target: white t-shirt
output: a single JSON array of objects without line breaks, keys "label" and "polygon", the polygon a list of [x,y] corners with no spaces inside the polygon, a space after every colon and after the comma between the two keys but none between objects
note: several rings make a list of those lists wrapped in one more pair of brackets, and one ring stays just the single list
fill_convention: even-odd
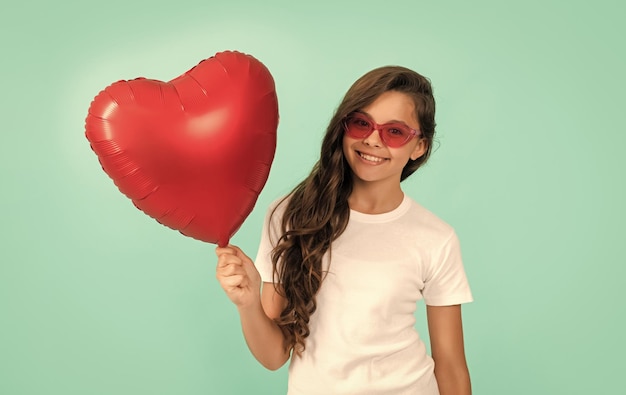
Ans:
[{"label": "white t-shirt", "polygon": [[[461,259],[459,243],[453,228],[405,195],[401,204],[389,213],[370,215],[351,210],[349,222],[345,232],[332,244],[332,261],[329,266],[327,253],[323,262],[323,269],[327,272],[317,296],[317,310],[311,317],[309,324],[310,332],[302,357],[293,356],[289,368],[288,395],[349,395],[382,394],[439,395],[434,373],[434,363],[414,327],[416,302],[423,298],[426,304],[436,306],[460,304],[473,301]],[[275,202],[268,212],[255,264],[264,282],[274,282],[270,254],[280,231],[280,221],[286,202],[279,207],[270,225],[268,219]]]}]

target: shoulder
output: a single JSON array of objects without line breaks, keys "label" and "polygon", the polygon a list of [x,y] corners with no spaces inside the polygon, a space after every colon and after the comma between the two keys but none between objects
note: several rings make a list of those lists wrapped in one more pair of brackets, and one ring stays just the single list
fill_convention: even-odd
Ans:
[{"label": "shoulder", "polygon": [[291,198],[291,195],[285,195],[276,199],[270,203],[267,209],[264,224],[264,236],[268,236],[271,241],[275,242],[281,233],[282,223],[283,216]]},{"label": "shoulder", "polygon": [[291,199],[291,195],[283,195],[270,203],[267,210],[267,218],[282,218],[285,211],[288,206]]},{"label": "shoulder", "polygon": [[259,248],[255,262],[258,267],[263,267],[262,278],[266,281],[270,278],[271,256],[271,251],[277,244],[283,234],[282,227],[282,220],[284,212],[289,200],[289,195],[278,198],[271,202],[267,208],[262,230]]},{"label": "shoulder", "polygon": [[407,196],[409,203],[409,208],[402,219],[404,226],[417,237],[422,240],[428,240],[434,244],[444,244],[456,237],[456,232],[452,226],[435,214],[411,198]]}]

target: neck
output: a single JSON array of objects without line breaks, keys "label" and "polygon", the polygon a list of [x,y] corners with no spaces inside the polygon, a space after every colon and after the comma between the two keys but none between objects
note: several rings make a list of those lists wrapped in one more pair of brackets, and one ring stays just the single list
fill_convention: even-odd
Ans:
[{"label": "neck", "polygon": [[373,185],[370,183],[365,183],[355,182],[352,192],[348,199],[349,207],[353,210],[367,214],[380,214],[392,211],[400,205],[404,197],[404,194],[400,187],[399,183],[392,188],[386,188],[379,185]]}]

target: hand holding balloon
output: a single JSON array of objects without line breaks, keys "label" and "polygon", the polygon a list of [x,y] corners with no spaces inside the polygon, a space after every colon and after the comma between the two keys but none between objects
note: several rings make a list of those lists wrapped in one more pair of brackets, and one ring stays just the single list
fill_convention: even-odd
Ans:
[{"label": "hand holding balloon", "polygon": [[247,256],[236,246],[229,245],[228,247],[222,248],[220,247],[216,248],[216,254],[218,258],[216,273],[216,277],[229,298],[239,308],[243,308],[260,305],[261,277],[251,259]]},{"label": "hand holding balloon", "polygon": [[142,78],[114,83],[98,94],[90,106],[86,120],[86,135],[103,168],[122,192],[140,209],[161,223],[196,239],[225,246],[252,210],[269,174],[275,151],[278,120],[278,107],[273,78],[265,66],[251,56],[236,52],[221,52],[199,64],[170,83]]}]

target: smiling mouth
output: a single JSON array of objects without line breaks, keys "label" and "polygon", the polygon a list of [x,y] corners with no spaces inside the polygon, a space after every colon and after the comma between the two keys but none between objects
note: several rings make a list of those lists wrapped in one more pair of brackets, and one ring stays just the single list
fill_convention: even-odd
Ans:
[{"label": "smiling mouth", "polygon": [[367,154],[365,154],[359,151],[357,151],[357,154],[362,158],[370,162],[377,163],[383,162],[383,161],[387,160],[387,159],[369,155]]}]

